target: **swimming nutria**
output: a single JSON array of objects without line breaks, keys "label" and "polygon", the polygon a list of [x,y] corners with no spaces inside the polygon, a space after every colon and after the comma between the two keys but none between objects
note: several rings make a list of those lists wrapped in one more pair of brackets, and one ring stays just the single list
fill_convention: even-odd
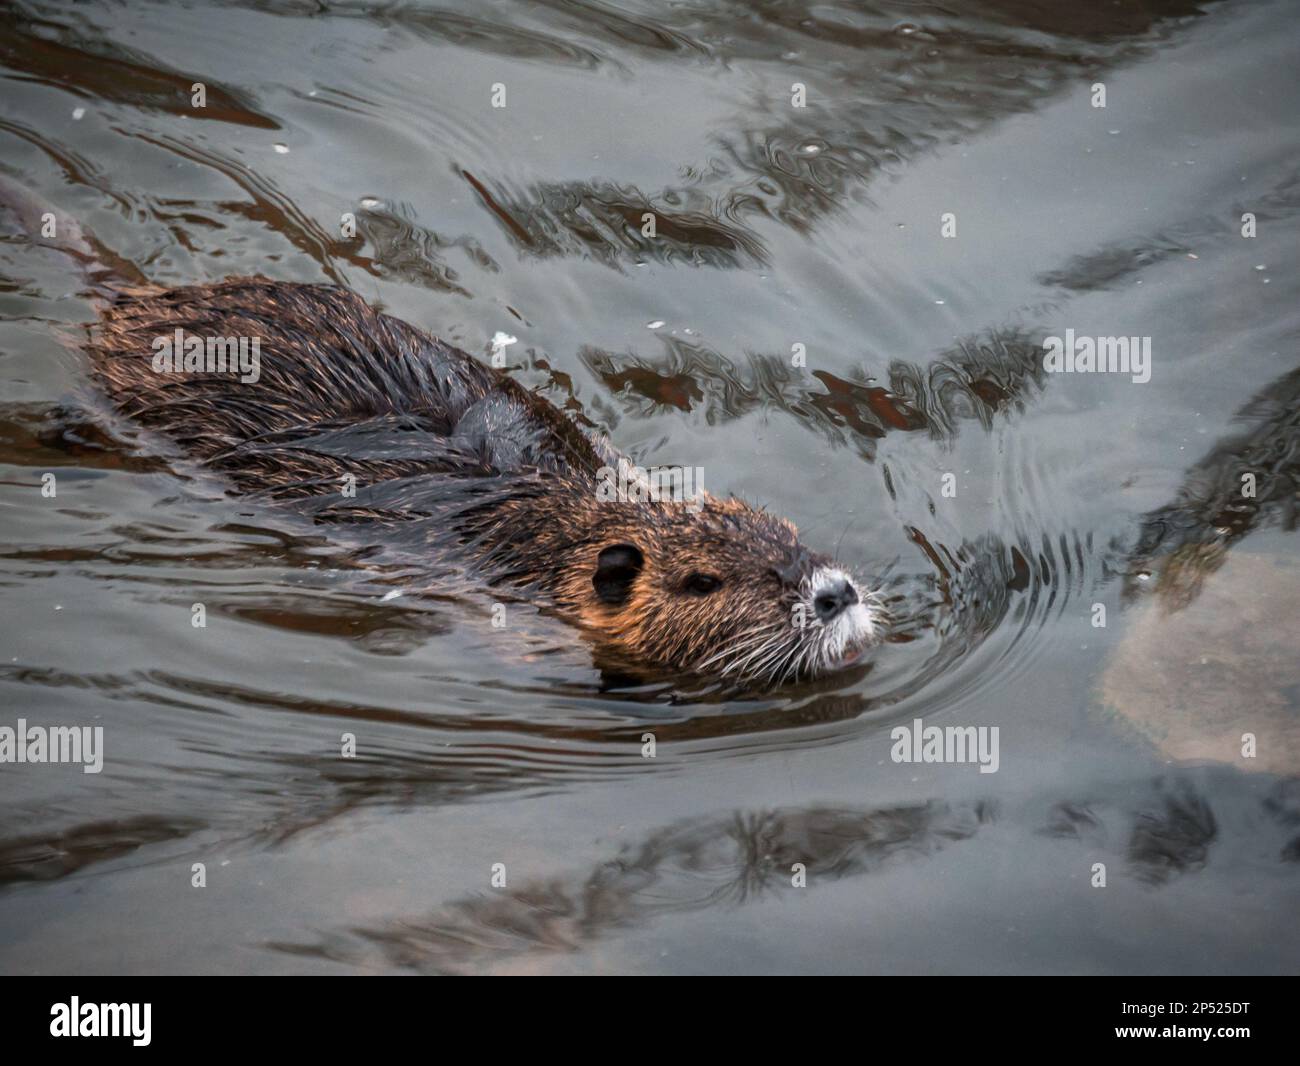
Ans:
[{"label": "swimming nutria", "polygon": [[[359,485],[400,485],[403,501],[452,478],[473,481],[473,502],[445,515],[454,548],[492,584],[503,582],[532,590],[563,615],[629,660],[754,684],[822,674],[852,661],[877,637],[875,597],[831,560],[801,547],[793,524],[734,498],[719,500],[703,492],[689,500],[609,499],[608,487],[620,454],[504,373],[369,306],[357,295],[337,287],[243,278],[173,289],[118,285],[106,291],[100,278],[104,306],[87,348],[94,377],[121,413],[171,438],[187,453],[230,478],[238,491],[279,498],[338,498],[346,475]],[[157,355],[182,336],[257,340],[260,374],[174,369]],[[358,506],[357,517],[394,524],[428,509]],[[381,444],[358,456],[338,447],[339,433],[356,440],[358,426]],[[85,262],[89,239],[76,230],[64,243]]]}]

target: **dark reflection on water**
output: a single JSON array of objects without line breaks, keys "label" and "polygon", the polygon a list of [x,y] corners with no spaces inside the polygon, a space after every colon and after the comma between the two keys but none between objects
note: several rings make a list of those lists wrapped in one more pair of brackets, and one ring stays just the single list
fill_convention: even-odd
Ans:
[{"label": "dark reflection on water", "polygon": [[[1220,441],[1189,472],[1174,502],[1144,516],[1127,581],[1127,591],[1132,596],[1153,568],[1159,573],[1152,587],[1167,606],[1183,606],[1195,598],[1205,577],[1221,566],[1228,550],[1251,531],[1276,526],[1287,532],[1295,532],[1300,491],[1300,372],[1299,368],[1266,387],[1233,417],[1235,434]],[[1243,491],[1246,484],[1253,485],[1249,495]]]},{"label": "dark reflection on water", "polygon": [[[0,723],[103,724],[105,769],[0,767],[0,967],[6,970],[777,970],[1186,972],[1294,969],[1300,778],[1165,766],[1165,753],[1098,708],[1093,689],[1150,591],[1186,607],[1228,554],[1294,552],[1300,401],[1294,309],[1300,305],[1294,13],[1283,3],[787,3],[328,3],[267,0],[193,5],[0,3],[0,169],[86,226],[108,271],[89,280],[0,220],[0,590]],[[597,657],[562,623],[430,555],[428,534],[465,489],[399,479],[370,489],[393,521],[363,528],[337,504],[316,509],[242,497],[107,414],[86,389],[80,326],[110,278],[180,284],[254,272],[285,280],[334,282],[480,356],[504,333],[513,373],[642,462],[702,466],[710,492],[734,491],[797,520],[804,538],[880,586],[892,623],[878,654],[835,677],[774,692],[735,692]],[[1154,337],[1152,382],[1045,375],[1042,338],[1063,330]],[[364,454],[434,464],[436,431],[394,419],[297,436],[307,477]],[[890,729],[915,721],[1001,728],[1000,771],[892,762]],[[1257,702],[1296,710],[1300,682],[1278,693],[1243,675],[1233,721],[1250,730]],[[188,887],[192,862],[209,866],[206,895]],[[937,236],[944,211],[957,212],[959,240]],[[511,869],[508,890],[487,887],[496,861]],[[807,893],[790,888],[793,863],[807,865]],[[486,105],[496,82],[510,91],[508,109]],[[1107,84],[1107,109],[1089,106],[1092,83]],[[1096,862],[1109,866],[1110,888],[1090,887]],[[790,107],[792,83],[807,85],[808,108]]]},{"label": "dark reflection on water", "polygon": [[866,461],[875,458],[874,441],[893,431],[923,431],[937,439],[952,438],[962,421],[973,420],[988,429],[996,415],[1021,408],[1044,382],[1040,346],[1025,330],[1007,330],[965,340],[924,367],[897,359],[888,366],[888,386],[877,384],[860,368],[856,380],[841,378],[822,370],[809,374],[791,367],[788,357],[750,354],[744,370],[720,353],[670,337],[665,339],[666,355],[654,360],[587,349],[580,353],[585,364],[610,392],[625,416],[647,418],[666,406],[684,412],[696,411],[711,424],[776,411],[793,417],[800,428],[816,432],[832,445],[851,445]]},{"label": "dark reflection on water", "polygon": [[[751,232],[710,215],[711,197],[698,190],[665,193],[661,200],[652,200],[636,190],[599,185],[590,181],[530,190],[527,202],[503,202],[467,171],[463,177],[524,253],[539,257],[589,257],[615,268],[624,257],[640,261],[651,259],[670,265],[680,261],[691,265],[728,267],[761,264],[767,259],[762,244]],[[655,232],[652,238],[642,233],[647,213],[654,216]]]},{"label": "dark reflection on water", "polygon": [[359,211],[357,215],[358,235],[349,251],[349,257],[360,263],[359,253],[368,244],[373,250],[372,271],[379,276],[468,297],[473,295],[458,283],[459,274],[446,260],[446,251],[451,248],[460,249],[484,270],[495,272],[500,268],[476,240],[466,237],[451,239],[442,237],[394,211],[376,209]]},{"label": "dark reflection on water", "polygon": [[[956,134],[967,136],[1006,114],[1035,107],[1080,77],[1095,78],[1153,46],[1143,35],[1180,17],[1200,14],[1204,4],[1176,1],[1131,6],[1116,16],[1108,12],[1046,18],[1031,5],[945,5],[943,28],[922,29],[913,4],[827,5],[799,3],[694,5],[674,12],[687,26],[668,39],[672,53],[685,41],[699,41],[695,55],[703,63],[782,62],[802,72],[807,55],[826,50],[817,63],[809,122],[779,122],[770,103],[759,98],[731,131],[719,133],[707,168],[690,173],[690,183],[648,192],[595,181],[537,184],[527,189],[493,188],[465,175],[521,253],[538,256],[588,256],[609,266],[647,260],[742,269],[767,262],[770,254],[752,228],[756,220],[773,220],[806,235],[881,172],[892,172]],[[647,48],[655,60],[665,48],[662,29],[633,22],[651,41],[629,40],[628,22],[592,5],[564,5],[571,20],[580,13],[582,33],[601,44],[583,57],[593,65],[610,61],[612,48]],[[573,62],[571,53],[537,48],[510,51],[519,32],[503,20],[475,20],[480,33],[456,38],[460,44],[548,62]],[[450,33],[461,23],[408,7],[384,7],[380,17],[418,36]],[[362,15],[376,10],[364,5],[328,5],[325,14]],[[656,240],[639,236],[646,211],[658,219]],[[296,8],[261,2],[257,9],[293,14]],[[1030,26],[1048,39],[1028,41],[1023,31]],[[916,85],[926,86],[926,99],[917,100]]]},{"label": "dark reflection on water", "polygon": [[[1071,843],[1091,856],[1109,861],[1118,841],[1124,855],[1114,874],[1158,887],[1178,876],[1194,876],[1204,869],[1218,832],[1214,815],[1200,782],[1182,776],[1148,782],[1132,809],[1106,799],[1057,802],[1044,815],[1031,805],[1004,813],[995,802],[931,803],[879,809],[818,807],[747,811],[664,826],[588,871],[526,883],[521,887],[459,899],[431,914],[402,918],[381,927],[332,932],[312,943],[270,944],[279,951],[365,965],[373,948],[392,966],[434,973],[474,972],[528,952],[574,952],[626,928],[651,925],[666,915],[743,908],[807,886],[814,892],[836,882],[881,874],[900,864],[924,864],[942,850],[958,845],[977,848],[986,826],[1013,819],[1027,830]],[[1252,849],[1267,862],[1293,862],[1296,850],[1297,794],[1294,784],[1277,788],[1257,804],[1263,825]]]},{"label": "dark reflection on water", "polygon": [[168,819],[149,815],[99,823],[89,822],[56,834],[43,833],[0,840],[0,884],[54,879],[69,876],[95,863],[130,855],[147,846],[187,837],[203,824],[188,818]]},{"label": "dark reflection on water", "polygon": [[111,101],[150,111],[156,110],[176,116],[273,130],[281,128],[274,118],[259,112],[243,91],[212,84],[206,85],[208,106],[197,110],[190,103],[194,78],[159,63],[157,58],[106,40],[98,34],[82,35],[75,12],[59,12],[52,6],[39,5],[33,8],[7,2],[0,7],[6,17],[0,24],[0,60],[11,75],[58,87],[81,99]]},{"label": "dark reflection on water", "polygon": [[[352,935],[375,944],[394,965],[438,972],[469,970],[500,957],[531,950],[570,951],[622,927],[646,924],[664,913],[743,906],[789,887],[794,864],[803,863],[810,882],[862,876],[889,862],[913,860],[974,835],[993,814],[985,803],[958,807],[930,804],[876,811],[815,808],[736,813],[716,819],[667,826],[590,871],[568,879],[532,883],[504,894],[454,901],[443,913],[400,921],[382,929],[352,931]],[[346,937],[314,945],[270,945],[281,950],[319,954],[342,961],[350,957]]]},{"label": "dark reflection on water", "polygon": [[1250,200],[1249,204],[1235,200],[1225,218],[1195,218],[1154,234],[1144,233],[1137,238],[1074,257],[1061,268],[1046,272],[1038,279],[1042,284],[1082,292],[1110,289],[1135,280],[1136,275],[1155,265],[1178,256],[1185,256],[1207,242],[1226,243],[1239,237],[1240,218],[1247,211],[1268,222],[1292,218],[1300,208],[1300,173],[1290,173],[1274,188]]}]

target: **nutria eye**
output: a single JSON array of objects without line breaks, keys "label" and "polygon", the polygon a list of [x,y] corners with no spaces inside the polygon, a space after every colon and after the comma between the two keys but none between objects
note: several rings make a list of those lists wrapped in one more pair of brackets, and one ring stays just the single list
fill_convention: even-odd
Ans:
[{"label": "nutria eye", "polygon": [[700,573],[690,575],[685,583],[685,590],[693,595],[706,596],[719,588],[722,583],[720,579],[711,575]]}]

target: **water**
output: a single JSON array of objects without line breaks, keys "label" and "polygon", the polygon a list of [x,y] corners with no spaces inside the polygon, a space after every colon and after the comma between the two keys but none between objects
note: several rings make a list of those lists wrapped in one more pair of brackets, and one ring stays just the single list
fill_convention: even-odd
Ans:
[{"label": "water", "polygon": [[[762,502],[887,590],[897,625],[870,663],[827,681],[737,699],[682,685],[611,685],[575,633],[518,602],[500,632],[484,595],[388,596],[407,576],[97,431],[78,339],[93,310],[64,258],[9,234],[0,245],[1,722],[104,726],[105,767],[0,766],[0,962],[6,972],[1295,972],[1300,954],[1297,759],[1285,742],[1263,770],[1240,758],[1189,761],[1154,742],[1147,706],[1116,716],[1098,695],[1104,673],[1148,611],[1171,561],[1216,551],[1294,565],[1300,206],[1300,27],[1289,3],[1042,5],[1010,0],[933,4],[308,4],[270,1],[226,4],[21,4],[5,8],[0,33],[0,167],[72,215],[150,280],[174,285],[238,274],[338,283],[481,357],[504,332],[518,378],[595,423],[638,460],[703,467],[708,489]],[[1285,727],[1298,710],[1294,631],[1275,621],[1263,631],[1276,672],[1234,667],[1232,638],[1252,623],[1225,616],[1223,673],[1242,706],[1209,708],[1241,733],[1263,706]],[[892,761],[891,729],[914,721],[1000,729],[999,768]],[[1042,372],[1044,337],[1150,336],[1152,379]],[[1242,463],[1269,471],[1257,505],[1223,511]],[[194,81],[207,84],[207,108],[189,106]],[[657,214],[658,238],[639,235],[644,212]],[[791,108],[792,83],[807,85],[807,108]],[[207,605],[207,628],[190,626],[192,603]]]}]

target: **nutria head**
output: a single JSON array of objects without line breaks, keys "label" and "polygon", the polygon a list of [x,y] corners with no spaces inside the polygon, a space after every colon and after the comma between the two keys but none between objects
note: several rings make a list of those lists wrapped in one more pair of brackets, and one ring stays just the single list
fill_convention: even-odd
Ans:
[{"label": "nutria head", "polygon": [[569,519],[574,527],[589,527],[566,561],[557,597],[597,642],[615,649],[629,659],[749,684],[768,685],[829,672],[849,663],[878,638],[882,618],[875,595],[848,573],[800,544],[793,524],[736,499],[719,500],[704,494],[690,502],[580,503]]}]

